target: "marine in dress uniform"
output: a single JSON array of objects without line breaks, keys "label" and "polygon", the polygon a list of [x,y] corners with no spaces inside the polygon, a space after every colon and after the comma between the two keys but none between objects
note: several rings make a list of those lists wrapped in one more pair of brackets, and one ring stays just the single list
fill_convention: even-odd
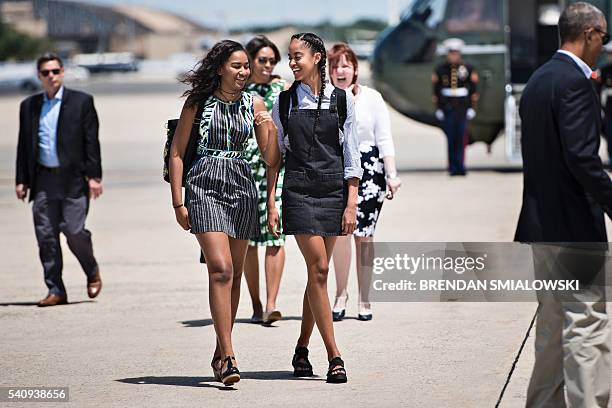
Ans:
[{"label": "marine in dress uniform", "polygon": [[443,44],[448,51],[447,61],[437,67],[432,75],[433,91],[433,101],[436,107],[436,116],[442,123],[448,142],[448,153],[449,163],[448,170],[451,176],[466,174],[464,163],[464,150],[467,143],[466,129],[469,121],[475,117],[475,111],[478,98],[477,88],[478,76],[473,67],[462,62],[461,51],[464,45],[463,41],[459,39],[447,39]]}]

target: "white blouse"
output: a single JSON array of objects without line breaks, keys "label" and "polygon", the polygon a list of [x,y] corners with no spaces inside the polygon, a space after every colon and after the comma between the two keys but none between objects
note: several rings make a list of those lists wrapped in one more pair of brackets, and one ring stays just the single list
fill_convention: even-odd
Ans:
[{"label": "white blouse", "polygon": [[[363,172],[361,165],[358,137],[354,119],[355,115],[354,100],[352,92],[346,91],[347,115],[343,128],[339,133],[339,142],[343,149],[344,157],[344,179],[355,178],[361,179]],[[304,83],[300,83],[296,90],[299,109],[317,109],[318,97],[312,94],[310,87]],[[278,98],[273,107],[271,116],[278,130],[278,140],[280,151],[284,154],[287,149],[291,151],[288,135],[285,136],[282,124],[280,120],[279,106],[280,98]],[[329,109],[331,96],[335,87],[327,82],[321,102],[321,109]],[[288,108],[291,109],[291,101]]]},{"label": "white blouse", "polygon": [[[380,93],[372,88],[363,85],[359,85],[359,91],[355,98],[355,115],[357,126],[357,133],[359,144],[368,144],[378,146],[381,157],[390,156],[395,156],[395,151],[391,131],[390,116],[385,102]],[[352,94],[352,86],[346,92]]]}]

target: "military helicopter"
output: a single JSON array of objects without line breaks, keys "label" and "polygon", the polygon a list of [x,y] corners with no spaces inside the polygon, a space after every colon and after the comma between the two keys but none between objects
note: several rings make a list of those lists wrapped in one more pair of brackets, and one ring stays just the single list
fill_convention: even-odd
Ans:
[{"label": "military helicopter", "polygon": [[[417,121],[436,126],[441,125],[434,116],[434,107],[431,101],[431,74],[435,67],[445,59],[447,51],[441,43],[446,39],[452,37],[463,39],[466,45],[462,51],[464,61],[474,66],[480,77],[479,88],[480,98],[476,118],[471,122],[469,130],[470,142],[483,142],[490,146],[504,129],[506,136],[506,156],[511,161],[520,161],[520,121],[517,107],[522,89],[533,71],[552,56],[558,47],[557,23],[561,12],[567,5],[576,1],[540,0],[414,0],[402,14],[399,24],[384,31],[380,34],[371,59],[372,79],[375,87],[379,90],[390,105],[403,114]],[[609,17],[612,10],[612,0],[589,0]]]}]

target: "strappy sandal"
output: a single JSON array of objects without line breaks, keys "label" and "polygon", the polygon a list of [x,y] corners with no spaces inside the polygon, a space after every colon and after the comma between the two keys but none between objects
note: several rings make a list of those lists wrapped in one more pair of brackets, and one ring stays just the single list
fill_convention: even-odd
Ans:
[{"label": "strappy sandal", "polygon": [[213,373],[215,381],[219,382],[223,382],[221,380],[221,373],[222,365],[220,365],[221,361],[221,357],[214,357],[211,363],[211,366]]},{"label": "strappy sandal", "polygon": [[296,346],[294,355],[292,361],[292,365],[294,369],[293,377],[309,377],[313,376],[313,368],[311,364],[308,359],[309,352],[307,348],[302,346]]},{"label": "strappy sandal", "polygon": [[[240,373],[238,369],[234,364],[235,360],[235,356],[226,356],[222,363],[227,363],[227,369],[221,373],[221,382],[226,386],[230,386],[240,381]],[[221,369],[222,371],[222,366]]]},{"label": "strappy sandal", "polygon": [[347,378],[346,371],[344,367],[344,361],[339,357],[334,357],[329,363],[329,368],[327,374],[327,378],[326,383],[347,383]]}]

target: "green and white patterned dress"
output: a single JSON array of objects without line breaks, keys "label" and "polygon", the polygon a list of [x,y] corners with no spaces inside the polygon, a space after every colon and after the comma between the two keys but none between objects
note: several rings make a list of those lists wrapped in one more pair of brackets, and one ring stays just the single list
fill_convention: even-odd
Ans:
[{"label": "green and white patterned dress", "polygon": [[[267,194],[266,167],[265,163],[262,159],[257,144],[255,137],[250,139],[246,149],[246,160],[250,164],[258,193],[258,217],[260,229],[260,234],[258,238],[249,242],[250,246],[283,246],[285,242],[285,235],[281,233],[278,239],[267,231]],[[252,83],[247,86],[246,92],[262,97],[265,103],[268,112],[271,112],[274,104],[279,95],[285,88],[285,82],[281,80],[264,84],[258,84]],[[282,206],[281,197],[285,167],[283,162],[279,171],[278,181],[275,198],[276,206],[282,217]]]}]

